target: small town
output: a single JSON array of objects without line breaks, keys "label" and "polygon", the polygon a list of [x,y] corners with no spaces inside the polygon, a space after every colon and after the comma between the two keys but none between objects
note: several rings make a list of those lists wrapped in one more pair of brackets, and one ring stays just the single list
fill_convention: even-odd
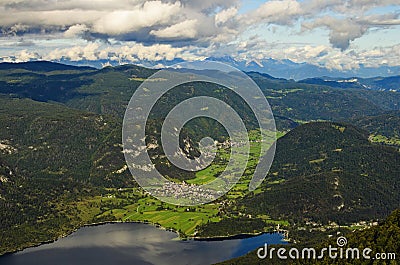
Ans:
[{"label": "small town", "polygon": [[178,183],[170,182],[166,182],[161,188],[155,189],[153,194],[162,197],[171,197],[172,193],[176,199],[187,199],[193,202],[199,202],[210,201],[214,200],[224,194],[222,191],[214,191],[209,189],[205,189],[198,185],[192,184],[187,184],[186,182]]}]

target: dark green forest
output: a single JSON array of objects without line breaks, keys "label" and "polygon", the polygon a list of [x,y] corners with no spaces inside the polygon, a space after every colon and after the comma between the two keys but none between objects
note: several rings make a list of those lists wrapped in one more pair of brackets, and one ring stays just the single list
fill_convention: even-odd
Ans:
[{"label": "dark green forest", "polygon": [[[85,224],[121,220],[113,211],[147,199],[126,168],[121,142],[122,119],[131,96],[144,79],[153,74],[155,70],[129,65],[99,69],[70,66],[46,62],[33,62],[20,64],[0,64],[0,254],[11,252],[64,236]],[[383,220],[394,210],[400,208],[400,113],[400,93],[370,90],[354,87],[344,88],[322,83],[300,83],[253,72],[248,74],[260,87],[274,112],[279,138],[274,162],[265,181],[257,192],[243,192],[234,197],[226,196],[218,200],[208,221],[198,227],[198,236],[215,237],[269,231],[278,223],[288,229],[293,242],[316,244],[326,239],[327,235],[322,231],[305,234],[298,229],[311,223],[323,228],[333,222],[346,228],[344,232],[351,233],[358,242],[371,242],[369,230],[384,234],[392,243],[398,232],[397,211],[379,226],[352,233],[351,224],[361,221]],[[180,86],[168,92],[155,106],[147,125],[146,143],[158,142],[160,137],[160,124],[172,107],[187,98],[205,95],[221,99],[238,111],[249,131],[257,128],[255,117],[243,100],[228,89],[207,83],[197,82]],[[198,141],[205,136],[212,136],[221,143],[227,140],[227,133],[219,123],[200,117],[188,123],[181,132],[181,139],[190,143],[189,157],[199,156]],[[166,163],[162,148],[159,146],[149,151],[158,169],[178,181],[195,179],[195,173],[181,170]],[[224,164],[223,155],[218,156],[213,163]],[[231,264],[246,264],[248,257]],[[250,177],[255,168],[248,168],[246,177]],[[388,84],[393,85],[393,79],[388,78]]]},{"label": "dark green forest", "polygon": [[[273,259],[268,259],[262,260],[258,258],[255,251],[249,253],[244,256],[217,264],[223,265],[234,264],[234,265],[249,264],[361,264],[397,264],[398,257],[400,254],[400,210],[395,210],[388,217],[376,226],[368,229],[352,232],[341,233],[340,235],[346,237],[347,241],[346,247],[364,249],[369,248],[373,251],[370,255],[371,259],[364,259],[362,258],[358,260],[352,259],[332,259],[326,258],[318,260],[307,259],[297,260],[281,260],[275,255]],[[332,237],[332,239],[328,240],[327,239],[309,244],[295,244],[300,249],[304,247],[314,247],[317,251],[321,251],[321,249],[330,245],[337,246],[336,242],[336,237]],[[394,260],[393,258],[385,260],[375,260],[374,258],[376,253],[395,253]],[[289,245],[273,246],[274,247],[283,247],[287,249],[293,246],[287,246]]]}]

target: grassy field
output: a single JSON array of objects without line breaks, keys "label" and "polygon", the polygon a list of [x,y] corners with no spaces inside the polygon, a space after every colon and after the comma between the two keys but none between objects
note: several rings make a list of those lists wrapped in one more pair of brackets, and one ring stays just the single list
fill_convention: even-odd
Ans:
[{"label": "grassy field", "polygon": [[[76,209],[81,220],[85,223],[97,223],[105,220],[146,222],[161,226],[167,229],[172,229],[179,232],[181,236],[195,236],[198,227],[209,222],[219,222],[222,218],[219,213],[220,211],[221,201],[230,201],[244,196],[250,192],[248,186],[250,182],[257,164],[261,146],[259,141],[260,135],[256,130],[249,133],[250,143],[250,157],[247,163],[247,167],[243,175],[237,184],[224,196],[218,202],[192,207],[185,207],[177,206],[165,203],[149,195],[140,188],[114,189],[107,189],[105,193],[101,195],[76,202],[70,207]],[[217,163],[213,162],[209,167],[196,173],[196,178],[187,181],[188,183],[200,185],[215,180],[218,176],[226,167],[226,162],[221,162]],[[287,225],[287,221],[271,220],[269,216],[256,216],[263,219],[268,227],[275,224]],[[230,149],[218,149],[219,161],[228,161]],[[252,192],[256,194],[262,192],[261,187]],[[277,137],[281,137],[285,133],[278,133]],[[281,182],[277,181],[269,184],[278,184]],[[246,163],[243,156],[243,163]]]},{"label": "grassy field", "polygon": [[[258,162],[259,155],[261,151],[260,137],[260,132],[257,130],[253,130],[248,133],[250,144],[250,154],[249,159],[247,162],[247,168],[243,176],[244,182],[239,182],[239,187],[242,187],[249,184],[255,168]],[[220,173],[224,171],[226,164],[222,162],[220,163],[215,163],[213,162],[210,166],[196,173],[196,178],[186,181],[190,184],[195,184],[199,185],[208,183],[216,179]],[[229,160],[230,152],[229,154],[229,149],[218,149],[218,157],[225,161]],[[277,139],[285,135],[285,132],[278,131],[276,134]],[[243,163],[246,163],[246,160],[243,156]],[[241,191],[245,191],[245,189],[239,188]],[[238,187],[235,187],[237,192]]]},{"label": "grassy field", "polygon": [[[83,223],[81,224],[89,224],[112,220],[116,221],[127,222],[132,221],[148,223],[161,226],[166,229],[171,229],[178,232],[181,237],[186,237],[195,236],[198,227],[209,222],[218,222],[223,218],[219,215],[221,203],[213,203],[192,207],[185,207],[173,205],[165,203],[146,194],[137,188],[123,190],[109,189],[109,193],[99,196],[78,202],[74,202],[68,209],[75,208]],[[226,200],[233,200],[247,192],[248,192],[248,183],[243,182],[238,184],[225,196]],[[267,228],[278,224],[286,226],[289,225],[287,221],[281,220],[273,220],[267,215],[259,215],[252,218],[261,218],[265,223]]]},{"label": "grassy field", "polygon": [[387,145],[400,146],[400,138],[396,138],[396,137],[389,138],[385,136],[381,135],[371,135],[369,138],[371,142],[378,143],[386,144]]},{"label": "grassy field", "polygon": [[218,222],[221,218],[217,216],[220,208],[217,204],[210,204],[193,207],[181,207],[165,203],[146,194],[142,190],[135,188],[122,190],[108,189],[109,193],[99,196],[78,202],[76,205],[80,218],[87,223],[96,223],[103,220],[110,220],[110,218],[117,221],[133,221],[146,222],[162,226],[167,229],[172,229],[179,232],[183,236],[193,236],[196,231],[196,227],[209,221]]},{"label": "grassy field", "polygon": [[125,221],[139,221],[150,222],[156,224],[158,224],[167,229],[171,228],[189,236],[194,235],[198,226],[205,223],[209,220],[213,222],[217,222],[221,219],[217,217],[218,211],[218,205],[214,204],[210,204],[196,207],[179,207],[161,203],[159,200],[146,198],[139,201],[137,205],[128,206],[119,213],[115,213],[116,217],[120,217]]}]

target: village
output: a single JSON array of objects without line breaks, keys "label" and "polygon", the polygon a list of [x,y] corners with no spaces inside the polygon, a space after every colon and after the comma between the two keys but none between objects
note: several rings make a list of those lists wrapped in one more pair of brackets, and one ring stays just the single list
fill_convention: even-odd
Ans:
[{"label": "village", "polygon": [[194,203],[200,203],[205,201],[205,200],[209,201],[214,200],[219,197],[223,195],[224,191],[214,191],[209,189],[205,189],[198,185],[192,184],[188,184],[184,181],[181,183],[167,182],[160,188],[155,189],[153,194],[153,190],[151,194],[161,197],[171,197],[172,193],[176,199],[185,200],[189,200]]}]

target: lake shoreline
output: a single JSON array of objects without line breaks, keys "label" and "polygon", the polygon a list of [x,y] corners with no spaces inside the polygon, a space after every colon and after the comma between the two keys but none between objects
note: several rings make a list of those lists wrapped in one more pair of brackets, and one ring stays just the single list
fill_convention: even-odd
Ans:
[{"label": "lake shoreline", "polygon": [[232,240],[239,239],[243,239],[255,237],[265,234],[273,234],[278,233],[280,232],[272,231],[273,232],[266,231],[262,231],[264,232],[252,233],[242,233],[234,235],[221,236],[205,237],[190,237],[191,240],[200,241],[211,241],[209,242],[216,241]]},{"label": "lake shoreline", "polygon": [[26,249],[38,247],[42,245],[50,244],[55,242],[72,234],[78,231],[79,229],[87,227],[93,227],[110,224],[130,224],[128,223],[145,224],[150,225],[162,230],[169,231],[176,233],[181,241],[182,239],[178,232],[172,229],[168,229],[160,225],[149,222],[139,221],[103,221],[103,222],[84,224],[80,226],[75,228],[68,232],[59,236],[59,237],[45,241],[34,243],[31,245],[24,247],[19,248],[13,251],[10,251],[0,255],[0,257],[5,256],[12,255],[23,251]]},{"label": "lake shoreline", "polygon": [[139,221],[105,221],[103,222],[85,224],[74,229],[67,233],[63,234],[57,238],[33,244],[29,246],[18,249],[14,251],[10,251],[0,255],[0,257],[12,255],[23,251],[30,248],[40,247],[39,246],[53,243],[74,233],[78,231],[79,229],[87,227],[93,227],[110,224],[143,224],[150,225],[158,229],[173,232],[177,234],[179,240],[184,241],[190,240],[197,241],[220,241],[229,240],[242,239],[254,237],[259,236],[263,234],[273,234],[279,232],[270,232],[248,233],[244,233],[233,235],[225,236],[203,237],[193,236],[189,237],[182,237],[177,230],[170,228],[166,228],[158,224],[153,223],[149,222]]}]

